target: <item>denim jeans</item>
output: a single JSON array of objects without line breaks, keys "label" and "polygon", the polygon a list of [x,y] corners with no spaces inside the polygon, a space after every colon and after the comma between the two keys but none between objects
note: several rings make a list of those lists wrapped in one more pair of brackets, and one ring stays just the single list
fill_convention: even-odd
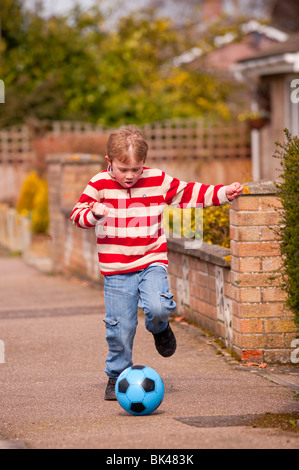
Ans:
[{"label": "denim jeans", "polygon": [[104,290],[106,314],[104,320],[106,328],[106,338],[109,349],[109,353],[106,359],[106,367],[105,371],[108,377],[118,377],[123,370],[132,365],[132,354],[133,342],[136,331],[138,320],[138,306],[145,312],[145,326],[148,331],[154,334],[162,332],[167,327],[168,323],[169,317],[176,307],[176,303],[173,300],[173,295],[169,291],[169,285],[167,279],[167,271],[163,266],[157,265],[151,265],[143,270],[130,273],[104,276]]}]

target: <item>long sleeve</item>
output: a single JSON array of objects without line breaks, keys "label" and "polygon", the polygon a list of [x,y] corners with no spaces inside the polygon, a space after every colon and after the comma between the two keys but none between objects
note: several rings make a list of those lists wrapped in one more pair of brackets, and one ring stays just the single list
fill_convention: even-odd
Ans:
[{"label": "long sleeve", "polygon": [[197,182],[191,183],[184,182],[165,174],[163,184],[165,192],[165,200],[166,204],[184,208],[189,208],[202,206],[203,207],[222,205],[229,202],[226,196],[225,187],[224,185],[215,185],[217,186],[201,184]]},{"label": "long sleeve", "polygon": [[99,219],[95,217],[91,210],[90,211],[89,205],[91,202],[98,201],[99,192],[94,182],[95,176],[88,184],[84,190],[78,202],[75,206],[70,215],[71,220],[79,227],[85,229],[96,226],[99,221]]},{"label": "long sleeve", "polygon": [[[214,186],[197,183],[186,183],[167,175],[163,171],[144,167],[142,175],[133,187],[128,190],[120,185],[107,170],[103,170],[92,178],[81,195],[70,216],[71,220],[79,227],[85,229],[96,226],[97,248],[99,262],[102,274],[107,275],[125,273],[141,270],[153,263],[161,263],[167,266],[167,241],[163,226],[163,213],[166,204],[187,208],[223,204],[228,202],[225,193],[225,186]],[[95,218],[89,207],[90,203],[95,201],[104,204],[109,210],[108,215],[99,220]]]}]

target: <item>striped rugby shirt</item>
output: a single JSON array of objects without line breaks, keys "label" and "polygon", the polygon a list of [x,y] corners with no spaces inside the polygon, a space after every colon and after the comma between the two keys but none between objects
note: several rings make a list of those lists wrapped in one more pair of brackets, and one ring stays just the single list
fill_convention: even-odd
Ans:
[{"label": "striped rugby shirt", "polygon": [[[170,176],[161,170],[144,167],[141,176],[131,189],[124,188],[116,181],[112,171],[109,167],[94,176],[86,187],[70,216],[71,220],[79,227],[85,229],[96,226],[98,258],[102,275],[109,275],[132,272],[144,269],[153,263],[168,264],[167,255],[167,242],[163,227],[163,211],[167,204],[182,208],[201,207],[224,204],[228,202],[224,185],[217,186],[183,182]],[[105,204],[109,210],[108,215],[98,220],[89,208],[89,204],[95,201]]]}]

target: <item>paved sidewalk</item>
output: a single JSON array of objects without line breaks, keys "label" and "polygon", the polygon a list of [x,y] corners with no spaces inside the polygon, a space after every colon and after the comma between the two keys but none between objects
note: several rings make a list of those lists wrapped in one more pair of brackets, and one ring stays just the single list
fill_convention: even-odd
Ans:
[{"label": "paved sidewalk", "polygon": [[[5,345],[5,362],[0,364],[1,385],[0,390],[0,449],[16,448],[51,449],[57,448],[110,449],[158,449],[299,448],[299,435],[297,423],[299,410],[299,390],[298,367],[243,367],[229,356],[216,354],[215,342],[196,327],[173,321],[173,328],[177,337],[178,349],[173,357],[165,359],[159,356],[154,347],[152,336],[145,329],[141,315],[134,345],[134,363],[149,365],[159,372],[165,384],[165,398],[158,410],[150,416],[136,417],[125,413],[116,402],[104,402],[103,395],[107,380],[104,371],[106,353],[103,294],[100,284],[97,289],[83,281],[44,274],[25,264],[22,259],[1,256],[0,262],[1,299],[0,306],[0,339]],[[282,429],[282,415],[293,415],[286,420],[289,427]]]}]

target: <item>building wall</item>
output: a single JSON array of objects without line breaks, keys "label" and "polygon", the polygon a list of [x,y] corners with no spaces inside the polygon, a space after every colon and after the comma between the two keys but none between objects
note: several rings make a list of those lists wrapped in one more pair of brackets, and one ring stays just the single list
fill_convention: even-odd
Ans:
[{"label": "building wall", "polygon": [[283,142],[284,138],[284,134],[283,130],[286,125],[286,115],[285,117],[286,108],[285,75],[277,75],[265,78],[270,89],[271,115],[270,121],[260,132],[260,150],[261,172],[261,179],[270,180],[276,180],[280,173],[280,165],[278,160],[273,157],[276,147],[274,143],[278,141]]}]

